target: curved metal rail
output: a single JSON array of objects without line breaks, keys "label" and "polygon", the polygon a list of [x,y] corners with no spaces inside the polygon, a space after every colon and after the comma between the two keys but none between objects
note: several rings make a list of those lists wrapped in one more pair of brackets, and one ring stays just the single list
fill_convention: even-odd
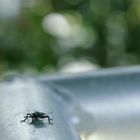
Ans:
[{"label": "curved metal rail", "polygon": [[[27,79],[22,79],[16,78],[12,81],[8,82],[2,82],[0,85],[0,139],[3,140],[79,140],[80,138],[75,131],[74,127],[71,125],[67,110],[65,107],[65,104],[55,97],[51,90],[47,87],[44,87],[40,85],[40,83],[33,81],[35,80]],[[27,122],[22,122],[22,123],[19,121],[23,120],[26,113],[30,113],[36,111],[34,110],[43,112],[45,113],[52,112],[54,113],[48,114],[52,119],[53,117],[53,125],[49,125],[47,119],[42,120],[37,120],[31,123],[30,124],[30,120],[27,120]]]}]

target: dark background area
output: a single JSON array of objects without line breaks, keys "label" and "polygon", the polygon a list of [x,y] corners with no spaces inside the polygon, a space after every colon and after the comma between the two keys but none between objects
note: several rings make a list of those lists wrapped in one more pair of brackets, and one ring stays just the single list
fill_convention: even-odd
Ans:
[{"label": "dark background area", "polygon": [[[19,7],[17,6],[12,9],[19,8],[15,14],[10,15],[12,8],[4,9],[9,12],[2,11],[0,21],[0,74],[8,70],[14,70],[23,72],[28,71],[46,72],[57,71],[67,63],[72,61],[85,60],[102,68],[120,66],[135,65],[140,63],[140,0],[33,0],[19,2]],[[13,7],[12,2],[10,1]]]}]

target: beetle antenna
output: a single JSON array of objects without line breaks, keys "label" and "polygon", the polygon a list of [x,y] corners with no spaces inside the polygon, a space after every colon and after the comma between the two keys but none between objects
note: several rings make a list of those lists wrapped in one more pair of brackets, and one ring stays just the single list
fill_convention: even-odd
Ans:
[{"label": "beetle antenna", "polygon": [[52,112],[48,112],[50,113],[46,113],[49,114],[54,113]]}]

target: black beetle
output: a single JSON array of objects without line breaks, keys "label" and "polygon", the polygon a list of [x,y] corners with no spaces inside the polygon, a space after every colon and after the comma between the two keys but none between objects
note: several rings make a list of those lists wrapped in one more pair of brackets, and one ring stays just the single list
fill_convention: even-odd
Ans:
[{"label": "black beetle", "polygon": [[30,118],[31,118],[33,123],[34,120],[41,119],[48,118],[48,120],[49,124],[53,125],[54,124],[50,121],[54,119],[50,118],[48,114],[53,113],[51,112],[47,114],[48,113],[44,113],[36,111],[32,113],[27,113],[26,116],[24,116],[25,119],[20,121],[23,122],[27,122],[25,121],[29,119]]}]

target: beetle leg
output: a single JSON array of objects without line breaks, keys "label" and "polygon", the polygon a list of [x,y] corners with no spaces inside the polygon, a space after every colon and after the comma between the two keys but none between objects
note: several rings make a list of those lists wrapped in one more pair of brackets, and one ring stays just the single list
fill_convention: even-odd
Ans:
[{"label": "beetle leg", "polygon": [[24,116],[25,119],[20,121],[20,122],[24,122],[31,116],[28,112],[26,116]]},{"label": "beetle leg", "polygon": [[21,122],[25,122],[28,118],[28,116],[24,116],[25,119],[20,121]]},{"label": "beetle leg", "polygon": [[35,120],[32,118],[32,122],[31,123]]},{"label": "beetle leg", "polygon": [[49,124],[53,125],[54,124],[50,121],[53,120],[53,119],[48,116],[46,116],[44,117],[49,119],[48,120]]}]

